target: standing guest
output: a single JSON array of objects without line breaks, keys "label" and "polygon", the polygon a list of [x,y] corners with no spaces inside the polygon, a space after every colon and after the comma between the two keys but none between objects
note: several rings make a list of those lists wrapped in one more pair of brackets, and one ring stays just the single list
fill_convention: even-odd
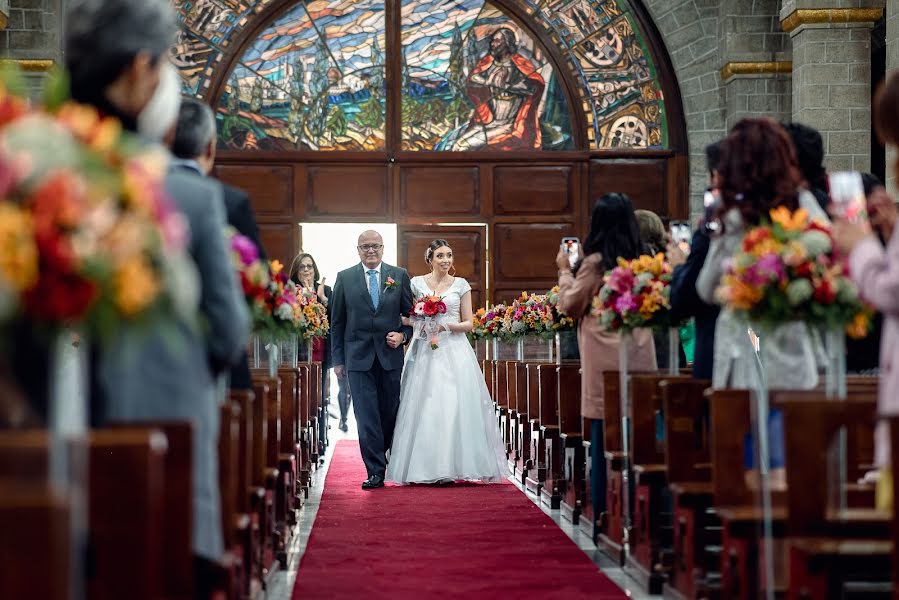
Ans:
[{"label": "standing guest", "polygon": [[796,152],[797,163],[803,182],[803,193],[808,192],[813,196],[822,210],[826,211],[829,204],[827,173],[823,163],[824,157],[824,146],[822,136],[815,128],[799,123],[792,122],[782,125],[790,136]]},{"label": "standing guest", "polygon": [[[874,313],[868,335],[861,339],[846,338],[846,364],[847,372],[858,374],[876,374],[879,366],[879,353],[881,341],[881,330],[883,323],[883,315],[879,312]],[[885,247],[892,230],[892,224],[886,224],[882,222],[881,214],[878,210],[878,206],[893,203],[885,188],[877,176],[870,173],[861,173],[869,213],[874,221],[874,232],[881,244]]]},{"label": "standing guest", "polygon": [[693,234],[689,253],[684,259],[678,255],[679,249],[676,244],[669,245],[669,253],[672,263],[676,264],[672,276],[670,296],[672,318],[678,320],[694,316],[695,332],[695,340],[692,376],[697,379],[710,380],[712,376],[712,370],[715,339],[715,328],[719,310],[717,304],[704,302],[696,291],[696,281],[708,254],[711,239],[709,225],[713,221],[712,216],[717,209],[718,187],[717,165],[720,158],[722,141],[706,146],[706,158],[710,187],[708,193],[709,199],[703,219]]},{"label": "standing guest", "polygon": [[[330,303],[332,296],[332,288],[326,285],[311,254],[301,253],[294,259],[289,277],[305,292],[315,294],[328,311],[330,316]],[[327,411],[329,398],[330,339],[330,334],[325,337],[317,337],[313,339],[312,355],[311,360],[322,363],[322,376],[321,380],[322,392],[322,402],[321,413],[319,421],[321,429],[319,439],[324,447],[327,439]],[[323,454],[325,448],[321,447],[319,454]]]},{"label": "standing guest", "polygon": [[[193,98],[182,98],[176,127],[169,145],[174,158],[171,165],[176,169],[191,174],[207,178],[211,172],[215,161],[216,149],[216,128],[215,119],[211,109],[205,103]],[[261,260],[265,260],[264,250],[259,240],[258,226],[248,197],[243,191],[223,183],[218,183],[222,190],[227,221],[237,232],[254,242],[258,248]],[[238,362],[230,371],[229,388],[239,390],[253,390],[246,350],[244,350]]]},{"label": "standing guest", "polygon": [[[886,242],[886,249],[875,234],[868,231],[864,226],[837,219],[834,225],[833,234],[838,248],[849,255],[850,274],[858,285],[862,296],[884,315],[880,353],[879,413],[888,417],[899,413],[899,371],[896,367],[899,362],[899,235],[895,234],[898,215],[896,206],[886,193],[872,197],[869,201],[871,225]],[[895,147],[899,144],[899,73],[893,72],[876,94],[874,104],[875,128],[882,141]],[[890,467],[890,443],[889,430],[885,423],[879,423],[875,438],[875,462],[881,474],[877,489],[877,507],[886,509],[892,505]],[[894,173],[899,176],[899,161],[894,166]]]},{"label": "standing guest", "polygon": [[[812,219],[827,220],[827,215],[809,194],[800,196],[801,180],[792,143],[783,128],[770,119],[744,119],[737,123],[723,143],[718,168],[721,197],[721,205],[717,212],[720,229],[711,241],[709,251],[696,282],[696,291],[703,301],[710,304],[715,301],[715,292],[725,272],[725,263],[738,249],[746,228],[758,225],[771,209],[782,206],[794,211],[801,206],[807,211]],[[812,389],[818,384],[818,358],[814,339],[805,323],[799,322],[781,325],[763,333],[764,350],[762,354],[769,386],[773,389]],[[714,388],[750,388],[755,379],[746,321],[725,307],[717,318],[712,379]]]},{"label": "standing guest", "polygon": [[[620,334],[603,332],[597,319],[590,314],[593,298],[599,293],[605,272],[616,266],[618,257],[633,259],[645,253],[631,201],[626,194],[610,193],[601,197],[593,207],[590,232],[583,245],[583,257],[572,269],[564,245],[556,257],[559,274],[559,309],[578,321],[578,341],[582,363],[581,411],[583,416],[591,420],[592,487],[591,492],[594,514],[598,515],[606,510],[606,468],[604,455],[603,422],[605,417],[603,395],[603,371],[618,369],[618,350]],[[636,371],[657,369],[656,355],[652,332],[646,329],[638,329],[633,332],[628,353],[630,368]]]},{"label": "standing guest", "polygon": [[[178,282],[181,292],[198,294],[199,315],[206,327],[199,328],[195,313],[170,318],[152,330],[120,330],[92,363],[92,412],[95,423],[173,420],[190,422],[193,427],[193,550],[196,557],[196,598],[210,598],[223,553],[217,459],[219,405],[211,363],[229,366],[237,360],[246,343],[249,330],[249,316],[232,269],[223,233],[225,221],[220,188],[200,177],[182,172],[169,172],[166,182],[168,190],[190,225],[189,251],[200,283],[198,291],[194,281]],[[166,0],[74,0],[69,3],[65,32],[64,53],[74,100],[94,106],[106,114],[120,119],[124,128],[141,135],[149,143],[159,143],[177,119],[180,95],[178,74],[166,57],[177,29],[175,13]]]},{"label": "standing guest", "polygon": [[[660,253],[667,254],[667,249],[670,241],[661,218],[655,212],[639,209],[634,212],[638,223],[641,240],[645,246],[647,253],[653,256]],[[657,364],[659,369],[669,369],[669,358],[668,349],[670,332],[669,328],[660,328],[653,331]],[[686,367],[686,358],[683,348],[679,346],[679,367]]]}]

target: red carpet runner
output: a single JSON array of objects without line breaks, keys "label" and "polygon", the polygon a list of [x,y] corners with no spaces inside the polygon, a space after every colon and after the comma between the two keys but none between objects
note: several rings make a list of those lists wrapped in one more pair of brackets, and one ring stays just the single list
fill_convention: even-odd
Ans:
[{"label": "red carpet runner", "polygon": [[511,484],[389,487],[368,492],[359,489],[365,474],[357,442],[341,441],[336,445],[319,510],[306,551],[300,565],[292,600],[312,598],[418,598],[438,596],[464,596],[468,598],[577,598],[618,599],[626,597],[550,519]]}]

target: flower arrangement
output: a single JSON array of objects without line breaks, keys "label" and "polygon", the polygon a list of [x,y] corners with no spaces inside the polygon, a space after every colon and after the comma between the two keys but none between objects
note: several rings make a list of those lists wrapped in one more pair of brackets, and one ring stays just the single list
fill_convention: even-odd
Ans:
[{"label": "flower arrangement", "polygon": [[153,318],[176,312],[187,318],[195,318],[199,291],[185,254],[186,226],[162,187],[167,165],[165,154],[136,140],[116,119],[101,116],[95,109],[66,101],[60,93],[47,93],[45,106],[34,106],[11,90],[17,87],[15,76],[5,73],[0,74],[0,322],[23,318],[51,331],[73,326],[101,341],[122,325],[152,322]]},{"label": "flower arrangement", "polygon": [[436,319],[441,315],[445,314],[447,310],[446,305],[441,297],[431,295],[427,295],[415,300],[413,304],[413,315],[417,318],[424,320],[424,326],[421,330],[430,337],[430,346],[432,350],[436,350],[439,346],[438,341],[438,326]]},{"label": "flower arrangement", "polygon": [[299,302],[299,292],[294,282],[289,279],[280,262],[276,260],[271,260],[268,266],[268,282],[261,296],[257,301],[257,306],[254,312],[254,332],[269,339],[282,339],[298,332],[299,326],[299,320],[295,307]]},{"label": "flower arrangement", "polygon": [[225,230],[232,261],[251,314],[255,315],[261,306],[270,281],[269,265],[263,262],[260,258],[258,249],[253,241],[237,232],[230,227]]},{"label": "flower arrangement", "polygon": [[664,259],[664,255],[660,253],[654,256],[643,255],[633,260],[618,258],[616,267],[605,273],[600,293],[593,299],[592,314],[599,318],[602,329],[612,332],[617,331],[628,332],[636,328],[668,326],[667,317],[670,307],[669,297],[672,268]]},{"label": "flower arrangement", "polygon": [[747,231],[739,249],[726,265],[724,278],[715,293],[722,304],[758,323],[773,325],[796,320],[820,323],[830,328],[844,328],[851,337],[862,337],[867,333],[870,311],[863,305],[856,287],[848,277],[844,263],[836,259],[829,229],[825,224],[811,221],[803,208],[793,212],[783,206],[770,212],[770,221]]},{"label": "flower arrangement", "polygon": [[568,316],[558,308],[559,294],[560,289],[558,285],[547,292],[546,297],[547,304],[551,307],[553,318],[553,331],[566,331],[575,329],[575,323],[574,319]]},{"label": "flower arrangement", "polygon": [[546,295],[530,294],[522,291],[522,295],[514,302],[521,311],[520,320],[526,325],[522,336],[533,335],[546,339],[554,337],[555,316],[553,307],[549,303]]}]

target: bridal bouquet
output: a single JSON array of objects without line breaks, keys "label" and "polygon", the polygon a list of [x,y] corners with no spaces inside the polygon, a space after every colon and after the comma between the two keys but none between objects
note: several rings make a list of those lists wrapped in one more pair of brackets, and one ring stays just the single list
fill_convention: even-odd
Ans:
[{"label": "bridal bouquet", "polygon": [[185,252],[186,225],[164,192],[163,181],[168,163],[164,153],[139,141],[123,130],[118,120],[100,115],[94,108],[65,101],[61,94],[46,93],[45,106],[35,106],[13,91],[17,86],[14,75],[0,72],[0,322],[24,318],[52,331],[72,325],[101,340],[123,325],[152,322],[153,318],[176,312],[187,318],[195,318],[199,288]]},{"label": "bridal bouquet", "polygon": [[441,297],[428,295],[417,299],[413,304],[413,315],[418,318],[424,320],[423,334],[424,333],[430,336],[430,345],[432,350],[436,350],[439,347],[438,342],[438,327],[437,318],[446,313],[447,308]]},{"label": "bridal bouquet", "polygon": [[835,259],[829,228],[823,224],[810,221],[805,210],[790,211],[783,206],[770,212],[770,221],[746,232],[741,247],[728,263],[720,286],[716,291],[717,298],[725,306],[745,315],[751,321],[771,325],[798,320],[821,323],[831,328],[844,328],[851,337],[865,337],[870,313],[864,306],[854,283],[848,278],[843,263]]},{"label": "bridal bouquet", "polygon": [[667,326],[667,316],[670,309],[669,297],[672,268],[664,259],[664,255],[660,253],[653,257],[645,255],[629,261],[618,257],[618,266],[605,274],[600,292],[594,299],[592,313],[598,318],[603,329],[610,332],[618,331],[627,332],[637,328]]}]

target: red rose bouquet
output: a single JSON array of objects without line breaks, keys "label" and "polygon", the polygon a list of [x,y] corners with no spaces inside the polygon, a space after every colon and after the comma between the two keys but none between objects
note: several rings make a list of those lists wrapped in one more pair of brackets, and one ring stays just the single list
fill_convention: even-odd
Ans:
[{"label": "red rose bouquet", "polygon": [[413,315],[417,318],[423,321],[422,334],[430,337],[430,345],[433,351],[439,347],[438,342],[439,317],[447,312],[447,308],[442,298],[437,296],[428,295],[417,299],[413,304]]}]

